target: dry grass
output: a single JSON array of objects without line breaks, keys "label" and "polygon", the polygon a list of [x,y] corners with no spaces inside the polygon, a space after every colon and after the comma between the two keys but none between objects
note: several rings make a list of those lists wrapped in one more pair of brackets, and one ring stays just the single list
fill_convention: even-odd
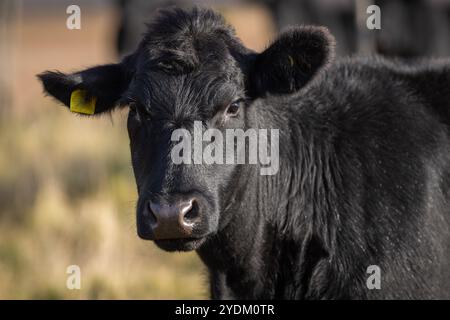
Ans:
[{"label": "dry grass", "polygon": [[[123,114],[116,115],[113,120],[103,119],[90,120],[70,115],[66,111],[43,108],[46,112],[34,115],[33,119],[3,123],[0,129],[0,143],[2,150],[0,157],[1,222],[0,229],[0,298],[167,298],[206,298],[206,280],[202,273],[202,268],[195,254],[168,254],[157,249],[152,243],[139,240],[136,235],[134,223],[134,202],[136,195],[128,153]],[[82,289],[70,291],[66,287],[66,267],[73,264],[80,266],[82,274]]]}]

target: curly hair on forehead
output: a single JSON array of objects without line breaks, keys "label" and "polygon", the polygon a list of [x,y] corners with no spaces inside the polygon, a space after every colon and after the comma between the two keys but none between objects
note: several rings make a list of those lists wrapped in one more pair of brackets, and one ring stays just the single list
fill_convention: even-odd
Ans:
[{"label": "curly hair on forehead", "polygon": [[224,18],[218,13],[210,9],[196,6],[189,10],[185,10],[178,8],[167,8],[158,10],[158,13],[153,21],[147,24],[148,29],[144,39],[144,41],[166,40],[168,38],[177,38],[181,36],[194,36],[200,33],[205,33],[209,34],[214,33],[224,33],[230,36],[235,36],[234,28],[226,22]]},{"label": "curly hair on forehead", "polygon": [[182,71],[196,69],[201,63],[210,60],[225,61],[228,51],[231,55],[236,56],[240,52],[246,51],[240,40],[236,37],[234,28],[226,22],[224,18],[219,14],[210,9],[197,7],[191,9],[186,11],[179,8],[160,9],[156,18],[152,22],[148,24],[148,28],[140,45],[144,52],[148,53],[148,58],[153,64],[157,65],[166,71]]}]

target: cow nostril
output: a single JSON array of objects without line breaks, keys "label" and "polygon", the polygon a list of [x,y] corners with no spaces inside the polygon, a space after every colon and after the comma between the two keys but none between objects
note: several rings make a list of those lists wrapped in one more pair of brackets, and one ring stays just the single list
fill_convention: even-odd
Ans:
[{"label": "cow nostril", "polygon": [[151,225],[155,225],[157,222],[157,218],[151,207],[151,203],[149,201],[148,205],[149,219],[149,221]]},{"label": "cow nostril", "polygon": [[190,209],[185,213],[183,218],[186,222],[191,223],[195,221],[198,218],[199,214],[199,207],[197,201],[193,200],[192,199]]}]

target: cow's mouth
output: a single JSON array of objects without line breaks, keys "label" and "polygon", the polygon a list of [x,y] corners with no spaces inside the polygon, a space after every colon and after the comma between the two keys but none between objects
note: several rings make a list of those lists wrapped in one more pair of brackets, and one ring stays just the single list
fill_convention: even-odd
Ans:
[{"label": "cow's mouth", "polygon": [[160,248],[166,251],[172,252],[173,251],[190,251],[198,249],[205,241],[207,237],[195,238],[190,237],[192,238],[170,239],[166,239],[154,240],[155,244]]}]

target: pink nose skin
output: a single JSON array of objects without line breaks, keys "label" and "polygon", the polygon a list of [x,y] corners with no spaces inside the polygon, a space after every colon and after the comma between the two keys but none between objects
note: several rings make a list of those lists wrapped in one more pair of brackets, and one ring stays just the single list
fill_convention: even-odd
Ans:
[{"label": "pink nose skin", "polygon": [[160,204],[149,202],[151,225],[154,240],[167,239],[174,239],[187,238],[191,237],[194,223],[195,221],[197,208],[194,199],[188,199],[190,200],[180,202],[173,204]]}]

